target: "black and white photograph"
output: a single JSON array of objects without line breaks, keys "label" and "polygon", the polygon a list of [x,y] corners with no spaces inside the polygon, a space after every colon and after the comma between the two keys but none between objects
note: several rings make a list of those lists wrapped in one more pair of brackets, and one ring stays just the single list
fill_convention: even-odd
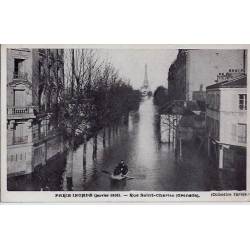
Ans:
[{"label": "black and white photograph", "polygon": [[35,47],[15,46],[7,47],[5,51],[6,69],[6,142],[7,146],[6,183],[8,193],[15,191],[35,191],[39,194],[59,191],[124,192],[124,196],[128,196],[130,191],[206,192],[210,191],[247,191],[247,60],[248,52],[246,48],[164,48],[160,46],[149,48],[115,46],[99,47],[89,45],[76,47]]},{"label": "black and white photograph", "polygon": [[250,159],[248,145],[250,141],[248,108],[250,63],[249,2],[242,0],[236,1],[158,0],[137,1],[93,0],[54,1],[10,0],[1,2],[0,29],[0,218],[1,249],[8,250],[87,249],[151,250],[156,249],[178,250],[249,249]]}]

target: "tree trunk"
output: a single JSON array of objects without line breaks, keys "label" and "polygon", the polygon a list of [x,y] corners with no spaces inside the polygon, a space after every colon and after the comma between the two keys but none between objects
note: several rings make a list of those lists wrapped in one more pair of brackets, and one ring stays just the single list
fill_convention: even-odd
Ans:
[{"label": "tree trunk", "polygon": [[128,125],[129,117],[129,112],[127,112],[124,116],[124,125]]},{"label": "tree trunk", "polygon": [[108,142],[110,146],[111,140],[111,127],[109,125],[108,130]]},{"label": "tree trunk", "polygon": [[96,159],[97,153],[97,135],[96,133],[93,139],[93,156],[92,154],[93,159]]},{"label": "tree trunk", "polygon": [[118,136],[118,130],[119,124],[117,124],[115,128],[116,136]]},{"label": "tree trunk", "polygon": [[170,117],[169,115],[167,120],[169,132],[168,133],[168,143],[172,142],[171,141],[171,137],[170,139],[171,135],[171,126],[170,122],[171,124]]},{"label": "tree trunk", "polygon": [[66,172],[67,184],[67,188],[70,192],[72,190],[73,184],[73,179],[72,181],[73,173],[73,161],[74,145],[74,141],[72,138],[69,143],[69,147],[67,157]]},{"label": "tree trunk", "polygon": [[103,133],[103,148],[107,147],[106,146],[106,130],[104,126]]},{"label": "tree trunk", "polygon": [[86,167],[86,156],[87,146],[87,142],[86,135],[84,135],[83,150],[83,167]]},{"label": "tree trunk", "polygon": [[180,145],[180,155],[179,156],[181,161],[183,156],[182,149],[182,141],[180,137],[180,143],[179,141]]},{"label": "tree trunk", "polygon": [[86,135],[84,135],[83,150],[83,185],[85,185],[86,181],[86,160],[87,144],[87,140]]}]

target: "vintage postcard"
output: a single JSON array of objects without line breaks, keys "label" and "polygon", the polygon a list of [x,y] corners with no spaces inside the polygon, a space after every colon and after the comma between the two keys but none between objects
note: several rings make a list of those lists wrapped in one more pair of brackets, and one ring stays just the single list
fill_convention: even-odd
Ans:
[{"label": "vintage postcard", "polygon": [[249,45],[1,45],[1,202],[151,202],[218,201],[250,201],[250,175],[247,145],[248,118],[247,113]]}]

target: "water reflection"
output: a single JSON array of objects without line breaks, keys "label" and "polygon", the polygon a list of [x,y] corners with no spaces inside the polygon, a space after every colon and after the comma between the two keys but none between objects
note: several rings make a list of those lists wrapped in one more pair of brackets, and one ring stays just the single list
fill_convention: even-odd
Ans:
[{"label": "water reflection", "polygon": [[134,148],[135,152],[135,157],[134,157],[136,165],[138,166],[140,165],[144,167],[153,167],[155,163],[156,159],[156,153],[158,142],[157,143],[154,127],[154,120],[155,110],[150,100],[148,100],[142,104],[139,111],[140,115],[140,119],[138,125],[137,136],[136,143]]},{"label": "water reflection", "polygon": [[[93,151],[93,139],[87,142],[86,157],[86,166],[83,162],[83,144],[74,152],[72,175],[72,189],[77,190],[151,190],[162,189],[161,181],[158,180],[163,176],[162,172],[166,166],[166,162],[169,162],[170,166],[174,164],[174,159],[171,147],[165,146],[159,148],[158,136],[155,127],[155,117],[156,111],[151,99],[146,99],[141,104],[139,111],[130,113],[128,125],[121,126],[116,130],[106,131],[106,140],[108,143],[105,148],[103,144],[103,132],[97,138],[97,155],[96,159],[92,159]],[[123,159],[129,167],[129,175],[136,178],[120,181],[112,181],[107,173],[111,173],[121,159]],[[63,185],[64,189],[68,185]],[[105,170],[106,174],[102,172]]]}]

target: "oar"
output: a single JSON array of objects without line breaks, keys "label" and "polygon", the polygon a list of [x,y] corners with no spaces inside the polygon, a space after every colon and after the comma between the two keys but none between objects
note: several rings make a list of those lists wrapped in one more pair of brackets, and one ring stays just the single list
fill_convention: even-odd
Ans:
[{"label": "oar", "polygon": [[[139,175],[135,176],[126,176],[127,179],[144,179],[145,177],[145,175]],[[101,170],[101,172],[109,175],[112,175],[112,173],[106,170]]]},{"label": "oar", "polygon": [[111,175],[112,174],[108,171],[104,170],[100,171],[103,172],[103,173]]},{"label": "oar", "polygon": [[[144,175],[136,174],[133,176],[131,176],[131,178],[136,179],[144,179],[147,177]],[[130,179],[130,176],[129,177]]]},{"label": "oar", "polygon": [[[112,175],[109,171],[105,170],[100,171],[106,174]],[[130,179],[134,179],[136,178],[131,176],[127,176],[125,178]]]},{"label": "oar", "polygon": [[135,179],[135,177],[130,176],[126,176],[126,179]]}]

